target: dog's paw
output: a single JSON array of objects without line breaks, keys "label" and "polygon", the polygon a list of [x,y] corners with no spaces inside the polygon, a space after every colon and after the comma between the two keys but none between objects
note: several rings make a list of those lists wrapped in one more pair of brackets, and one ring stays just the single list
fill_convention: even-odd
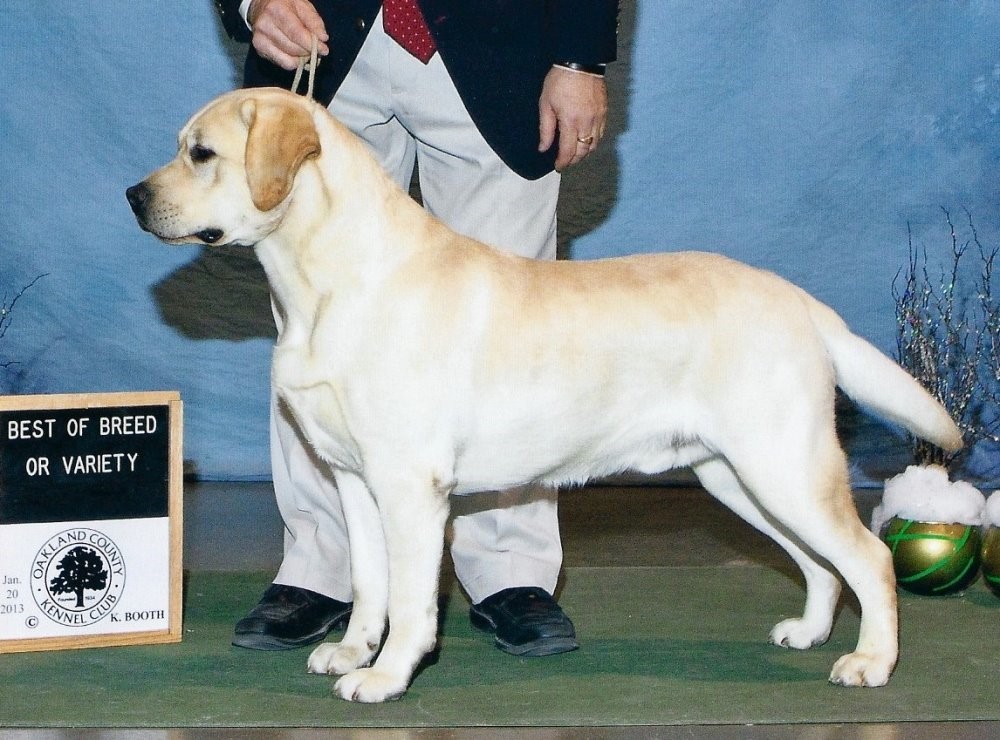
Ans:
[{"label": "dog's paw", "polygon": [[408,683],[408,678],[401,678],[372,667],[355,670],[341,677],[334,685],[334,693],[344,700],[366,703],[377,703],[397,699],[405,693]]},{"label": "dog's paw", "polygon": [[307,671],[314,674],[331,675],[342,675],[368,664],[375,653],[375,649],[370,646],[359,647],[341,642],[337,643],[324,643],[315,648],[309,657],[307,664]]},{"label": "dog's paw", "polygon": [[878,656],[859,652],[855,652],[841,657],[834,665],[829,679],[831,683],[839,685],[852,687],[856,686],[873,687],[883,686],[887,683],[894,667],[895,661]]},{"label": "dog's paw", "polygon": [[824,625],[818,627],[801,618],[786,619],[779,623],[771,630],[769,638],[771,643],[783,647],[797,649],[806,649],[826,642],[829,636],[830,628]]}]

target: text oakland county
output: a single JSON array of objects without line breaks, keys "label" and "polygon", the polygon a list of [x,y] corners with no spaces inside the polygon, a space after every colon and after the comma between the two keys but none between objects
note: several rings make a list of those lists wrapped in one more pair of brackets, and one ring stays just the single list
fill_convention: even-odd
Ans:
[{"label": "text oakland county", "polygon": [[[36,419],[8,420],[6,437],[10,440],[34,440],[53,439],[63,430],[68,437],[79,438],[95,432],[99,437],[109,437],[149,435],[157,432],[157,418],[152,415],[123,415],[119,416],[101,416],[94,420],[89,417],[74,417],[66,420],[64,428],[57,428],[57,419],[52,418]],[[61,455],[60,460],[65,475],[129,473],[135,472],[139,452],[109,452],[111,453]],[[26,471],[29,476],[52,475],[49,458],[41,456],[29,458],[26,462]]]}]

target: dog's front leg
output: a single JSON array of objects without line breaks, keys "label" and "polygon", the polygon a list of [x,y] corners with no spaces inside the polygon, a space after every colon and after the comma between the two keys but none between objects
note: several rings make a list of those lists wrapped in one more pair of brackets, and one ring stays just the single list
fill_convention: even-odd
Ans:
[{"label": "dog's front leg", "polygon": [[338,680],[333,690],[342,698],[362,702],[379,702],[400,697],[404,693],[420,660],[435,647],[437,631],[437,600],[438,578],[444,542],[444,532],[448,511],[448,489],[436,484],[436,479],[429,475],[424,478],[392,475],[378,478],[370,476],[369,481],[381,512],[388,563],[389,591],[388,609],[389,633],[381,652],[373,666],[352,671]]},{"label": "dog's front leg", "polygon": [[310,673],[340,675],[368,664],[377,652],[386,623],[388,597],[388,569],[382,525],[379,511],[374,498],[365,483],[357,475],[337,470],[334,474],[348,531],[351,565],[353,608],[346,633],[340,642],[323,643],[314,650],[308,660],[307,668]]}]

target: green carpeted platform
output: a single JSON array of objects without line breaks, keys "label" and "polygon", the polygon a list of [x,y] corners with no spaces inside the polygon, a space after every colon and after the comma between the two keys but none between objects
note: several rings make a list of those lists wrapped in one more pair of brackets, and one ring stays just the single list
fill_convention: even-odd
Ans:
[{"label": "green carpeted platform", "polygon": [[279,653],[260,653],[229,647],[231,627],[268,582],[269,574],[195,573],[188,576],[184,641],[177,645],[0,655],[0,727],[279,726],[549,726],[859,722],[999,719],[1000,651],[1000,601],[979,583],[963,597],[938,599],[901,595],[902,659],[890,686],[880,689],[842,689],[825,681],[834,659],[854,645],[859,620],[850,605],[842,607],[830,642],[803,653],[768,646],[766,636],[773,623],[801,610],[802,587],[779,569],[754,563],[704,567],[568,567],[561,601],[577,625],[582,649],[570,654],[539,659],[517,659],[493,649],[489,638],[468,625],[466,600],[455,590],[446,608],[439,661],[420,672],[404,699],[384,705],[353,705],[332,697],[330,678],[306,675],[304,668],[309,649]]}]

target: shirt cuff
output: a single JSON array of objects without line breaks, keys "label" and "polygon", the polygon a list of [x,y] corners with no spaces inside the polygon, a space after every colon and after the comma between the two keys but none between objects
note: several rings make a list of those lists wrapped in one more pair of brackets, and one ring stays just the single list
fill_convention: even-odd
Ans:
[{"label": "shirt cuff", "polygon": [[553,66],[570,71],[592,75],[592,76],[603,77],[605,73],[606,65],[602,64],[588,65],[572,62],[556,62]]},{"label": "shirt cuff", "polygon": [[251,27],[247,17],[251,0],[242,0],[240,4],[238,9],[239,13],[243,19],[246,24],[248,29],[252,31],[252,27]]}]

